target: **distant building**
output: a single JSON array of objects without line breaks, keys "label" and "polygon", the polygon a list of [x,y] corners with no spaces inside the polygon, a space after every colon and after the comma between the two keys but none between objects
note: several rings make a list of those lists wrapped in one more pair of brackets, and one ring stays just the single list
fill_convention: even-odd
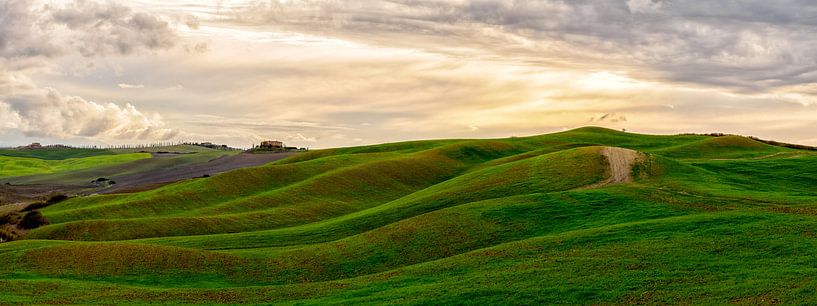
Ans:
[{"label": "distant building", "polygon": [[200,143],[196,143],[194,144],[203,147],[215,149],[221,149],[225,150],[229,148],[228,147],[227,145],[215,144],[211,142],[204,142]]},{"label": "distant building", "polygon": [[274,141],[262,141],[260,146],[259,147],[259,148],[266,149],[283,149],[284,147],[284,143],[280,141],[276,141],[272,140]]},{"label": "distant building", "polygon": [[42,149],[43,147],[40,143],[36,142],[30,144],[29,145],[20,147],[20,149]]}]

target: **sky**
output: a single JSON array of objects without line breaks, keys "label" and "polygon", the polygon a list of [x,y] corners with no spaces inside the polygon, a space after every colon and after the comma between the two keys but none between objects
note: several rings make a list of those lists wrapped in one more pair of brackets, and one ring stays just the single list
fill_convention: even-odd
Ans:
[{"label": "sky", "polygon": [[817,146],[817,6],[808,0],[738,1],[611,0],[607,1],[375,0],[167,1],[162,0],[98,1],[0,0],[0,146],[14,146],[33,142],[75,144],[134,144],[177,141],[207,141],[245,147],[265,139],[278,139],[294,146],[316,148],[359,145],[417,139],[510,137],[549,133],[585,126],[601,126],[643,133],[662,134],[724,132]]}]

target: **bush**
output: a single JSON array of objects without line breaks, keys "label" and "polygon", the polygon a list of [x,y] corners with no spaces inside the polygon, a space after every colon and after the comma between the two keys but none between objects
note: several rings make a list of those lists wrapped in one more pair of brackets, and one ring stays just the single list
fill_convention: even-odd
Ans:
[{"label": "bush", "polygon": [[36,202],[28,205],[20,211],[25,212],[32,211],[38,209],[48,206],[47,202]]},{"label": "bush", "polygon": [[0,242],[6,242],[14,240],[18,237],[17,235],[11,228],[7,227],[0,227]]},{"label": "bush", "polygon": [[24,229],[32,229],[51,223],[38,211],[29,211],[23,216],[18,225],[19,228]]},{"label": "bush", "polygon": [[31,211],[43,208],[63,201],[69,199],[68,195],[58,194],[53,194],[43,201],[32,203],[28,205],[21,210],[24,212]]},{"label": "bush", "polygon": [[17,224],[20,220],[20,215],[17,213],[10,213],[0,217],[0,226],[8,224]]},{"label": "bush", "polygon": [[53,194],[49,196],[46,201],[46,204],[49,205],[55,204],[66,200],[69,199],[69,196],[62,194]]}]

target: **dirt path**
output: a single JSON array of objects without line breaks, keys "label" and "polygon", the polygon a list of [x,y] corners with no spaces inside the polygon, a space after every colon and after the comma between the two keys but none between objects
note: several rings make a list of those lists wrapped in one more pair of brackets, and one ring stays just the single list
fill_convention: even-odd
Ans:
[{"label": "dirt path", "polygon": [[636,151],[628,149],[613,147],[604,147],[601,153],[607,158],[610,166],[611,176],[608,180],[610,184],[619,183],[631,182],[632,180],[631,174],[633,165],[640,156],[640,154]]},{"label": "dirt path", "polygon": [[603,147],[600,153],[607,158],[610,169],[610,177],[600,182],[579,188],[580,189],[589,189],[596,188],[612,184],[632,182],[632,178],[631,174],[633,165],[642,157],[641,153],[629,149],[614,147]]}]

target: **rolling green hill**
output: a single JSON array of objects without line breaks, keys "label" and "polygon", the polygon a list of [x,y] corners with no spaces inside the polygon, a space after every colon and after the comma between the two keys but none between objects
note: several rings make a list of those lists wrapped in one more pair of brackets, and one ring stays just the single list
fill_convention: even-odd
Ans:
[{"label": "rolling green hill", "polygon": [[45,148],[41,149],[31,150],[7,149],[0,149],[0,156],[17,157],[23,157],[53,160],[61,160],[71,158],[78,158],[117,154],[114,151],[105,149],[90,149],[68,148]]},{"label": "rolling green hill", "polygon": [[129,154],[107,155],[100,155],[77,158],[70,158],[54,160],[31,157],[16,157],[0,156],[0,177],[19,176],[38,174],[61,173],[118,164],[136,160],[150,158],[152,155],[145,153],[133,153]]},{"label": "rolling green hill", "polygon": [[817,153],[767,145],[743,137],[671,136],[638,135],[599,128],[584,128],[547,135],[503,139],[419,141],[307,152],[263,166],[235,170],[206,178],[189,180],[138,193],[78,197],[39,210],[52,224],[28,231],[22,240],[0,244],[0,303],[293,303],[316,304],[382,303],[433,304],[458,303],[588,304],[767,303],[815,303],[817,264]]}]

